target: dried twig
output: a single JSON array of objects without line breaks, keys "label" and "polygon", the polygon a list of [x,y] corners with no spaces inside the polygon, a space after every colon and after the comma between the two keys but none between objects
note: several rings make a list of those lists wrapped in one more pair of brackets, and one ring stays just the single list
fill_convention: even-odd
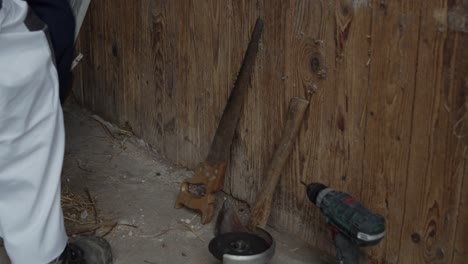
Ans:
[{"label": "dried twig", "polygon": [[79,168],[84,171],[89,172],[93,172],[93,170],[88,168],[85,166],[84,165],[80,159],[76,159],[78,167]]},{"label": "dried twig", "polygon": [[110,160],[112,160],[117,157],[124,152],[127,148],[124,144],[125,144],[125,140],[121,143],[119,152],[111,156]]},{"label": "dried twig", "polygon": [[89,188],[85,188],[85,191],[92,206],[94,215],[95,222],[97,225],[98,221],[98,216],[96,206],[96,204],[94,200],[91,195]]},{"label": "dried twig", "polygon": [[192,227],[188,225],[183,225],[189,229],[189,231],[190,231],[203,242],[205,242],[205,238],[204,240]]},{"label": "dried twig", "polygon": [[295,249],[291,249],[290,252],[295,252],[301,248],[293,248]]},{"label": "dried twig", "polygon": [[165,230],[157,234],[153,235],[147,235],[139,236],[142,238],[156,238],[162,236],[167,233],[171,231],[178,230],[176,229],[171,228],[166,230]]},{"label": "dried twig", "polygon": [[103,238],[110,234],[118,225],[117,221],[106,233],[101,236]]},{"label": "dried twig", "polygon": [[105,121],[100,118],[100,117],[96,115],[92,115],[91,117],[98,122],[107,134],[114,140],[116,140],[116,138],[112,132],[110,130],[107,125]]},{"label": "dried twig", "polygon": [[84,224],[80,221],[86,220],[80,218],[83,212],[89,212],[93,211],[93,207],[94,203],[89,201],[87,198],[82,195],[78,195],[71,192],[66,188],[62,191],[61,202],[64,214],[65,220],[77,223]]},{"label": "dried twig", "polygon": [[195,219],[197,217],[196,213],[189,222],[190,223],[192,223]]},{"label": "dried twig", "polygon": [[120,224],[118,225],[131,227],[136,229],[139,227],[135,225],[128,224],[118,223]]},{"label": "dried twig", "polygon": [[130,137],[131,136],[133,136],[133,133],[117,127],[113,126],[108,122],[104,121],[103,119],[96,115],[92,115],[91,117],[99,123],[103,128],[109,136],[115,140],[117,139],[113,133],[112,134],[111,129],[116,130],[118,134]]},{"label": "dried twig", "polygon": [[80,222],[76,220],[69,217],[64,216],[64,219],[70,221],[78,223]]},{"label": "dried twig", "polygon": [[86,224],[82,225],[70,226],[66,228],[67,233],[69,236],[74,235],[86,233],[95,231],[103,227],[111,227],[115,225],[116,225],[117,222],[113,221],[111,222],[105,222],[97,224]]}]

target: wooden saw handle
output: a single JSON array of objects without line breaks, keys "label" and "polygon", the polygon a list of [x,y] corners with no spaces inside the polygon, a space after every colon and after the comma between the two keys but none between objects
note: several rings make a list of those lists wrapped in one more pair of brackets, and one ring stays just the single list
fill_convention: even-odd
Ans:
[{"label": "wooden saw handle", "polygon": [[298,97],[293,97],[290,102],[286,121],[281,140],[270,162],[269,166],[265,171],[263,177],[262,189],[258,196],[249,221],[248,227],[251,231],[258,227],[264,228],[267,223],[271,210],[274,192],[278,183],[284,166],[289,156],[293,146],[294,141],[299,131],[306,110],[309,104],[309,101]]}]

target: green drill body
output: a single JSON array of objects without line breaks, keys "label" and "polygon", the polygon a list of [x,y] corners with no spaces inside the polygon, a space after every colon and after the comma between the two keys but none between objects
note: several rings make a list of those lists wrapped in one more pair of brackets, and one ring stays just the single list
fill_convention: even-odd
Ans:
[{"label": "green drill body", "polygon": [[366,208],[358,201],[348,193],[340,192],[330,188],[322,184],[311,184],[307,186],[307,194],[310,200],[321,210],[326,221],[332,228],[334,238],[339,235],[340,241],[335,240],[339,258],[341,263],[358,263],[358,247],[377,245],[385,236],[385,220],[383,216],[372,212]]},{"label": "green drill body", "polygon": [[[328,224],[336,228],[340,232],[359,246],[371,246],[376,244],[384,238],[385,232],[385,219],[381,216],[370,211],[366,208],[352,196],[346,193],[340,192],[330,189],[325,189],[326,194],[321,200],[317,201],[320,202],[319,206]],[[318,199],[321,198],[320,193]]]}]

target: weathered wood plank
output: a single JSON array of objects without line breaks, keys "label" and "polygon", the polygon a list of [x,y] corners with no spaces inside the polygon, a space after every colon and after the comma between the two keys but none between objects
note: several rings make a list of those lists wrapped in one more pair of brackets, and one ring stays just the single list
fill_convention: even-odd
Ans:
[{"label": "weathered wood plank", "polygon": [[[456,146],[454,152],[452,147],[449,151],[454,153],[445,159],[453,172],[446,179],[446,193],[455,192],[458,196],[454,196],[443,205],[448,207],[449,213],[445,224],[450,225],[452,233],[448,233],[449,239],[453,239],[453,251],[446,249],[446,254],[453,263],[464,263],[468,257],[468,210],[466,209],[468,205],[468,59],[468,51],[466,48],[468,45],[468,24],[464,23],[465,27],[463,31],[460,21],[468,17],[468,2],[460,0],[449,1],[448,10],[448,19],[443,21],[448,21],[448,26],[449,30],[454,31],[449,36],[446,48],[446,54],[453,54],[450,56],[446,56],[445,64],[445,95],[444,106],[449,113],[451,117],[449,129],[449,141],[451,146]],[[455,229],[452,225],[456,225]]]},{"label": "weathered wood plank", "polygon": [[461,195],[460,199],[459,206],[457,213],[454,217],[456,221],[457,228],[456,229],[453,251],[447,251],[448,254],[452,253],[452,263],[464,263],[468,257],[468,212],[466,209],[468,206],[468,186],[467,182],[468,166],[468,148],[465,146],[463,154],[465,159],[465,164],[464,168],[460,167],[460,174],[464,175],[461,191]]},{"label": "weathered wood plank", "polygon": [[377,262],[382,259],[389,263],[398,263],[401,237],[402,219],[404,212],[400,205],[405,202],[405,192],[412,123],[411,111],[414,103],[414,88],[417,60],[417,52],[413,47],[418,46],[419,16],[420,1],[373,1],[372,6],[373,15],[369,40],[371,44],[369,62],[369,86],[364,105],[365,108],[361,111],[361,124],[364,128],[363,137],[364,158],[362,162],[362,185],[361,196],[363,201],[376,211],[382,213],[388,221],[386,240],[377,248],[371,250],[372,259]]}]

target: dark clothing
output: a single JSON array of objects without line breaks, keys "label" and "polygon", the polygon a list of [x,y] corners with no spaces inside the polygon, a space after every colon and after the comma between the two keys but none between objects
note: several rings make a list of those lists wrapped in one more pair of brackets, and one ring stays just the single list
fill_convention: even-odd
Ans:
[{"label": "dark clothing", "polygon": [[26,0],[32,9],[41,20],[47,24],[54,52],[59,79],[60,100],[63,103],[70,91],[72,78],[71,77],[71,66],[73,59],[75,27],[75,18],[74,16],[68,0]]}]

